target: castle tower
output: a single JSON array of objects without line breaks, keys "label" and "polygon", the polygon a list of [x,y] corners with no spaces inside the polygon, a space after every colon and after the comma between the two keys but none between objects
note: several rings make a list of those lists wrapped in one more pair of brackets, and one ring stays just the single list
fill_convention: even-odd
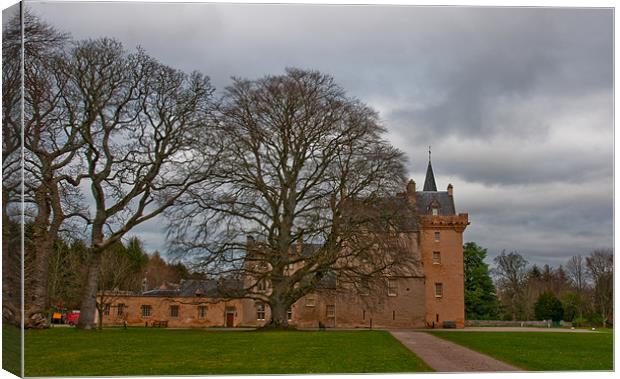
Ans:
[{"label": "castle tower", "polygon": [[429,149],[429,159],[423,191],[416,192],[416,209],[419,219],[420,240],[419,244],[424,272],[425,284],[426,323],[428,327],[449,327],[453,325],[460,328],[464,327],[464,278],[463,255],[463,233],[468,223],[468,213],[456,214],[454,202],[453,186],[449,184],[446,191],[438,191],[431,163]]}]

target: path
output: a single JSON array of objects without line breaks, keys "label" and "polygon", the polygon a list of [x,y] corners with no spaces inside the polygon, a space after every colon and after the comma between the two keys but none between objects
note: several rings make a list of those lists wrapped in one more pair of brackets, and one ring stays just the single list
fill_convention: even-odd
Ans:
[{"label": "path", "polygon": [[439,338],[424,332],[391,330],[390,333],[431,367],[439,372],[479,372],[490,371],[494,372],[501,371],[521,371],[521,369],[448,341]]}]

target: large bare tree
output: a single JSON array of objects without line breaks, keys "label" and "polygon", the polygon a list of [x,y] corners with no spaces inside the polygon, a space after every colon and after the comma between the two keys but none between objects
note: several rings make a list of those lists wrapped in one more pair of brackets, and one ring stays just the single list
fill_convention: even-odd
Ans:
[{"label": "large bare tree", "polygon": [[3,290],[3,321],[17,325],[21,324],[21,310],[20,297],[22,277],[20,277],[21,255],[20,221],[11,216],[18,216],[20,212],[19,206],[22,192],[21,181],[22,177],[21,164],[21,126],[22,98],[21,94],[22,82],[21,70],[22,60],[21,16],[19,13],[10,19],[3,31],[2,40],[2,206],[2,252],[3,274],[2,278]]},{"label": "large bare tree", "polygon": [[[93,327],[102,254],[134,227],[157,216],[185,192],[206,178],[216,161],[209,149],[212,132],[213,90],[207,77],[198,73],[187,74],[161,64],[139,49],[132,53],[125,51],[120,43],[109,38],[77,42],[65,61],[70,91],[79,101],[80,135],[86,143],[82,151],[85,166],[80,176],[85,196],[92,205],[88,220],[90,235],[90,256],[88,272],[81,303],[81,314],[78,327],[88,329]],[[202,154],[193,154],[200,149]]]},{"label": "large bare tree", "polygon": [[288,327],[287,310],[296,300],[318,288],[327,277],[336,276],[340,282],[353,285],[363,279],[392,275],[405,266],[409,256],[402,251],[407,242],[398,222],[401,209],[389,200],[405,184],[403,154],[383,139],[384,130],[375,111],[347,94],[330,76],[314,71],[288,69],[284,75],[267,76],[257,80],[234,79],[224,94],[220,111],[220,129],[218,135],[224,155],[218,161],[217,176],[202,186],[201,190],[186,193],[168,214],[170,222],[169,240],[176,251],[197,260],[202,270],[213,275],[236,279],[244,284],[234,289],[221,288],[225,297],[257,299],[271,307],[270,327]]},{"label": "large bare tree", "polygon": [[[47,327],[48,289],[48,275],[50,258],[54,251],[54,244],[65,221],[82,213],[75,175],[76,154],[82,143],[73,117],[72,108],[67,100],[67,78],[62,70],[64,49],[70,38],[30,13],[23,12],[23,52],[25,57],[23,68],[23,99],[20,85],[7,90],[7,106],[15,107],[19,98],[23,107],[23,122],[8,111],[4,129],[23,129],[24,182],[23,187],[27,222],[33,222],[32,242],[26,252],[24,321],[26,327]],[[7,27],[7,53],[12,54],[21,48],[22,25],[16,16]],[[9,186],[14,185],[14,181],[8,180]],[[7,200],[11,198],[9,187]],[[7,170],[10,176],[13,170]]]}]

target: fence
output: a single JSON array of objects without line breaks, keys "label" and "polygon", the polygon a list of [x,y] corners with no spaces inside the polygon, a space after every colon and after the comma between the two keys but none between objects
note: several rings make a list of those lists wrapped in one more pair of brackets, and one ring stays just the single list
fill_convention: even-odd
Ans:
[{"label": "fence", "polygon": [[[492,320],[465,320],[465,327],[552,327],[553,325],[552,321],[548,320],[542,321],[514,321]],[[561,321],[560,324],[561,327],[571,326],[571,323]]]}]

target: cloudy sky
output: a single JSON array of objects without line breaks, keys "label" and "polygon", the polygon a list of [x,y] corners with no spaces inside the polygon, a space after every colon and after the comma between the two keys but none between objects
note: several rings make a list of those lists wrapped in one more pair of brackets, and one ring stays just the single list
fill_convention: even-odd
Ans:
[{"label": "cloudy sky", "polygon": [[[559,265],[573,255],[612,245],[613,227],[613,14],[611,9],[485,8],[380,6],[236,5],[229,4],[59,3],[30,1],[29,6],[37,15],[78,39],[105,36],[117,38],[129,49],[140,45],[164,63],[187,71],[198,70],[208,74],[218,89],[227,86],[232,75],[249,78],[282,73],[285,67],[313,68],[331,74],[350,93],[377,109],[389,133],[389,139],[407,154],[409,175],[422,185],[427,163],[427,145],[432,145],[433,167],[440,191],[452,182],[458,212],[468,212],[471,223],[463,238],[488,248],[490,258],[504,251],[518,251],[532,263]],[[150,249],[165,250],[160,222],[151,222],[135,231]]]}]

